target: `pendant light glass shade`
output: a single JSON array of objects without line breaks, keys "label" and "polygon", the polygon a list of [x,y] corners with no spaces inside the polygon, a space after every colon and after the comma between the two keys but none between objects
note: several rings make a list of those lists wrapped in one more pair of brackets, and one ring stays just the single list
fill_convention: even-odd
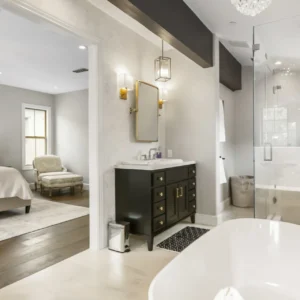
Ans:
[{"label": "pendant light glass shade", "polygon": [[158,81],[165,82],[171,79],[171,58],[167,57],[164,56],[164,49],[163,40],[162,43],[162,56],[158,57],[155,61],[155,80]]}]

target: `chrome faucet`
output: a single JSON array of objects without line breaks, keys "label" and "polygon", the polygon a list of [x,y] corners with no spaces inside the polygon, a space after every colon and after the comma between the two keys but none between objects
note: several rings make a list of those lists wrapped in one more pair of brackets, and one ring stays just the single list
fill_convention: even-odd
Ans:
[{"label": "chrome faucet", "polygon": [[[157,148],[151,148],[149,151],[148,159],[151,160],[156,158],[157,150],[158,152]],[[151,155],[152,151],[155,151],[155,155],[154,153],[152,157]]]}]

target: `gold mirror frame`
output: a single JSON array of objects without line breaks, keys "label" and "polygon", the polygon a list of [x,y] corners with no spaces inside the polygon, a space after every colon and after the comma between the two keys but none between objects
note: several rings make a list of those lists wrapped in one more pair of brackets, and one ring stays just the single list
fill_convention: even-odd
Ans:
[{"label": "gold mirror frame", "polygon": [[138,123],[139,105],[139,88],[140,84],[144,84],[154,88],[157,90],[157,97],[156,101],[157,107],[157,127],[158,129],[159,111],[159,88],[156,86],[146,82],[138,80],[135,85],[136,91],[136,108],[131,108],[131,113],[135,112],[136,114],[136,140],[139,142],[149,142],[147,143],[154,142],[158,142],[158,131],[157,134],[157,139],[155,140],[142,140],[139,138],[138,129]]}]

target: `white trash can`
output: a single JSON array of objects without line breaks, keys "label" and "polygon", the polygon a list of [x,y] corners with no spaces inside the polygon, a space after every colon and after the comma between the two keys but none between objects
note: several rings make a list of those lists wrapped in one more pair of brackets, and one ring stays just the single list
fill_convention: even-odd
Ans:
[{"label": "white trash can", "polygon": [[254,177],[252,176],[233,176],[235,177],[231,177],[231,186],[232,204],[235,206],[243,208],[250,208],[254,206],[253,204],[254,198]]}]

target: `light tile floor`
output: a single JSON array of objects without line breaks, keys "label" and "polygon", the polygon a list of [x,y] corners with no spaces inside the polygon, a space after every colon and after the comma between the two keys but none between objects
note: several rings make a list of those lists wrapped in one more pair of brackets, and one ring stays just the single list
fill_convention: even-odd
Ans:
[{"label": "light tile floor", "polygon": [[[107,250],[97,251],[88,250],[11,285],[0,290],[0,299],[11,300],[37,300],[41,299],[46,300],[137,300],[146,300],[149,286],[152,280],[159,271],[167,264],[178,255],[178,253],[165,250],[155,247],[152,252],[148,252],[145,241],[142,237],[133,237],[131,241],[132,252],[125,254],[121,254]],[[186,226],[192,225],[189,223],[180,223],[155,238],[155,246],[169,236],[175,233]],[[211,227],[193,224],[193,226],[210,229]]]}]

